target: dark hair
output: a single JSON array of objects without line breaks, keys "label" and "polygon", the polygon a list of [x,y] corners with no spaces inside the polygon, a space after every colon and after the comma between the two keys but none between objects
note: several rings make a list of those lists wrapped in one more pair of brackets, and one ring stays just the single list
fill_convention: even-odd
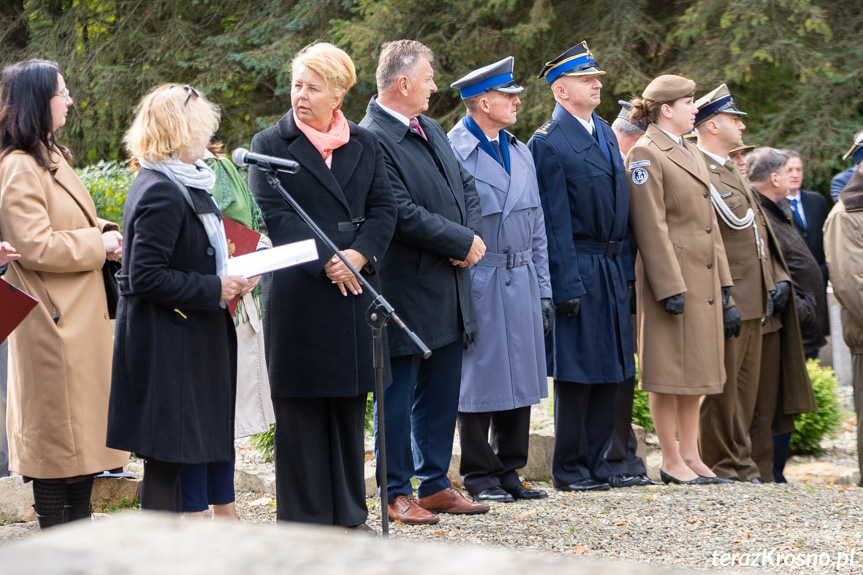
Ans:
[{"label": "dark hair", "polygon": [[55,96],[58,86],[59,67],[55,62],[35,59],[9,65],[4,69],[0,94],[0,160],[13,151],[20,150],[32,156],[41,167],[48,169],[53,168],[52,154],[57,153],[63,156],[67,161],[71,161],[71,155],[67,149],[56,142],[53,132],[53,121],[51,111],[51,99]]},{"label": "dark hair", "polygon": [[789,158],[788,152],[769,147],[759,147],[749,153],[746,157],[747,177],[751,182],[758,183],[766,181],[772,173],[779,173]]}]

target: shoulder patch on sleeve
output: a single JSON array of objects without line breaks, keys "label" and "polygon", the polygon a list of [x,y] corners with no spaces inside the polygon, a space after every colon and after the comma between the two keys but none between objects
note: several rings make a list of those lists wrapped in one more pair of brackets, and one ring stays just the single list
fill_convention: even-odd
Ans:
[{"label": "shoulder patch on sleeve", "polygon": [[651,165],[651,161],[649,160],[643,160],[641,161],[633,162],[629,164],[628,169],[632,170],[641,167],[646,167]]},{"label": "shoulder patch on sleeve", "polygon": [[640,185],[644,184],[648,179],[649,176],[647,171],[644,168],[640,167],[635,169],[632,173],[632,180],[634,184]]}]

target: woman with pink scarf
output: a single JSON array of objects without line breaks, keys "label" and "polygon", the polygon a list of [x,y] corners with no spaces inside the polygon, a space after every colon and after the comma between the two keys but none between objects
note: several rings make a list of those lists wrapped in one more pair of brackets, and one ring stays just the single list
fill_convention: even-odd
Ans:
[{"label": "woman with pink scarf", "polygon": [[[319,260],[276,272],[262,280],[266,355],[276,420],[275,440],[277,520],[338,526],[372,532],[366,524],[363,429],[366,400],[374,385],[371,329],[366,324],[365,313],[372,299],[343,263],[317,237],[257,168],[250,168],[249,186],[260,206],[273,246],[314,238],[317,242]],[[291,109],[273,126],[257,134],[252,142],[252,152],[294,160],[301,166],[297,175],[278,173],[282,185],[326,233],[349,262],[376,289],[380,289],[377,271],[393,234],[397,210],[377,136],[347,120],[340,109],[346,93],[357,80],[351,57],[331,44],[319,43],[305,47],[292,62]],[[390,383],[390,374],[385,372],[385,386]]]}]

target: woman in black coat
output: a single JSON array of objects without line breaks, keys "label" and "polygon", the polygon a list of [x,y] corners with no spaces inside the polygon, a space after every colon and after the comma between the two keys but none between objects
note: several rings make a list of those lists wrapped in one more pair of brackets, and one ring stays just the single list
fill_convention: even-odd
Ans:
[{"label": "woman in black coat", "polygon": [[[264,326],[267,364],[276,417],[275,446],[278,520],[367,528],[363,470],[364,454],[363,429],[366,398],[374,386],[371,330],[365,322],[365,312],[371,302],[350,272],[317,237],[257,169],[250,170],[250,187],[261,207],[274,246],[315,237],[319,260],[276,272],[264,281]],[[251,144],[253,152],[295,160],[302,168],[296,175],[280,175],[281,183],[375,289],[380,289],[376,272],[395,228],[396,206],[376,136],[346,119],[340,109],[345,94],[357,79],[350,56],[331,44],[319,43],[304,48],[292,63],[292,109],[274,126],[256,135]]]},{"label": "woman in black coat", "polygon": [[140,102],[139,111],[125,139],[130,155],[143,166],[131,187],[125,204],[123,268],[117,276],[121,296],[118,303],[107,446],[133,452],[145,459],[141,508],[180,512],[179,474],[183,464],[229,461],[233,455],[235,385],[236,379],[236,338],[233,321],[224,302],[251,291],[257,281],[222,275],[227,257],[227,245],[218,208],[207,190],[215,184],[215,174],[203,160],[206,147],[218,126],[218,112],[201,94],[189,87],[169,83],[153,90]]}]

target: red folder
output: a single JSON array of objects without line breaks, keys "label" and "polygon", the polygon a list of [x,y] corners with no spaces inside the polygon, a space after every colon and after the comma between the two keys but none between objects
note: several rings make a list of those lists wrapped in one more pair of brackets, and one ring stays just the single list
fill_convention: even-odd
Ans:
[{"label": "red folder", "polygon": [[[226,234],[228,246],[228,256],[231,257],[248,254],[255,251],[260,240],[261,234],[235,221],[228,218],[223,218],[223,222]],[[235,313],[239,300],[239,296],[237,296],[228,303],[231,316]]]},{"label": "red folder", "polygon": [[13,285],[0,278],[0,341],[5,340],[8,336],[24,319],[38,303],[36,299]]}]

